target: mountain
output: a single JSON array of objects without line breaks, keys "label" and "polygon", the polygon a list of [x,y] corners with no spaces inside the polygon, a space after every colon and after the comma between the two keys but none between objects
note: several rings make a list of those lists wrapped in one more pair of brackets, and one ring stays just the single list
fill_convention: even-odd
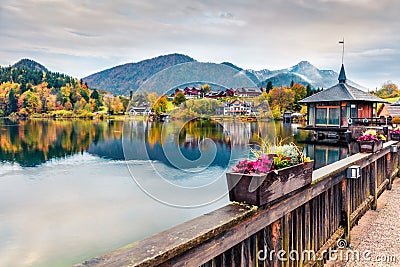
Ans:
[{"label": "mountain", "polygon": [[312,85],[309,82],[298,75],[293,73],[279,73],[275,75],[258,84],[258,86],[263,88],[267,87],[267,82],[271,81],[273,86],[290,86],[290,85],[292,81],[296,84],[301,84],[305,86],[308,84]]},{"label": "mountain", "polygon": [[239,71],[244,71],[244,72],[250,79],[254,84],[258,84],[260,81],[260,79],[255,75],[251,72],[247,70],[243,70],[243,69],[229,62],[222,62],[221,64],[228,66],[235,69]]},{"label": "mountain", "polygon": [[188,56],[180,54],[171,54],[169,55],[165,55],[145,60],[135,63],[129,63],[101,71],[84,78],[82,79],[92,88],[96,88],[105,90],[115,94],[128,95],[131,90],[135,91],[148,79],[155,74],[172,66],[183,63],[194,62],[195,60]]},{"label": "mountain", "polygon": [[29,59],[22,59],[16,63],[11,67],[16,68],[23,69],[36,70],[41,71],[48,72],[48,69],[39,63]]},{"label": "mountain", "polygon": [[[246,70],[258,77],[261,82],[259,84],[260,87],[264,87],[270,80],[274,86],[289,86],[292,80],[296,83],[299,83],[305,85],[309,84],[315,88],[326,88],[330,87],[334,85],[338,82],[338,73],[332,70],[320,70],[307,61],[302,61],[297,64],[287,69],[275,70],[272,71],[265,69],[258,71],[250,70]],[[362,88],[364,87],[358,85],[351,81],[347,81],[352,85]]]},{"label": "mountain", "polygon": [[[149,59],[134,63],[129,63],[111,68],[91,75],[82,80],[87,82],[90,88],[96,88],[105,90],[115,94],[128,95],[130,91],[144,90],[161,94],[179,87],[190,86],[195,86],[199,87],[201,84],[208,83],[217,90],[226,87],[242,87],[246,86],[253,87],[255,83],[258,87],[265,87],[269,80],[274,86],[289,86],[292,82],[301,84],[305,86],[309,84],[315,88],[327,88],[334,85],[338,82],[338,73],[332,70],[320,70],[307,61],[302,61],[295,65],[289,68],[277,70],[271,70],[265,69],[258,71],[249,69],[245,70],[229,62],[224,62],[220,64],[199,62],[189,56],[180,54],[169,54]],[[350,81],[348,81],[351,85],[364,88]]]},{"label": "mountain", "polygon": [[207,63],[194,61],[189,64],[180,64],[163,70],[146,80],[140,87],[141,91],[155,92],[160,95],[169,92],[178,88],[190,87],[193,86],[198,87],[206,83],[210,85],[213,90],[217,90],[240,87],[254,87],[255,83],[247,76],[245,71],[241,71],[225,64]]}]

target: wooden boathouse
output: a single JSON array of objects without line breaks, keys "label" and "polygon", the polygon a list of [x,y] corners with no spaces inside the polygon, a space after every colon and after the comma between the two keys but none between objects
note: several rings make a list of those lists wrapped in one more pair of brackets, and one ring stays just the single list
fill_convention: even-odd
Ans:
[{"label": "wooden boathouse", "polygon": [[298,103],[307,105],[307,126],[301,129],[313,130],[317,132],[328,132],[339,133],[344,132],[352,125],[378,125],[385,124],[387,120],[381,121],[377,116],[377,103],[387,103],[387,101],[348,84],[346,75],[344,65],[342,64],[338,79],[339,83],[327,89],[303,99]]}]

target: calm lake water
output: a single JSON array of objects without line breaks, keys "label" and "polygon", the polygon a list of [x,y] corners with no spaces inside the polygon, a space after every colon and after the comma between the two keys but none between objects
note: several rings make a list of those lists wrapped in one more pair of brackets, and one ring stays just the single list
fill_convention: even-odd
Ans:
[{"label": "calm lake water", "polygon": [[336,161],[347,156],[347,148],[309,145],[300,142],[309,138],[309,132],[297,130],[297,125],[268,122],[255,123],[199,121],[186,123],[174,122],[163,124],[128,121],[40,121],[36,120],[11,122],[7,120],[0,120],[0,266],[69,266],[110,251],[163,230],[220,207],[228,203],[225,173],[236,161],[249,155],[249,144],[256,140],[257,135],[287,137],[304,147],[305,153],[315,159],[317,168]]}]

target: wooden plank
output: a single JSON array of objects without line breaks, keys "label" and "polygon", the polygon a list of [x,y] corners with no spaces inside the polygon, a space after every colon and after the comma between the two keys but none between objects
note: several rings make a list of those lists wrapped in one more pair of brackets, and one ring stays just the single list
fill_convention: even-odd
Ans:
[{"label": "wooden plank", "polygon": [[377,161],[374,161],[371,165],[371,171],[370,190],[372,197],[373,195],[373,200],[371,204],[371,208],[372,210],[376,210],[377,206],[378,191],[377,188],[378,170],[378,166]]},{"label": "wooden plank", "polygon": [[373,196],[369,196],[350,216],[351,226],[353,226],[356,224],[360,217],[362,217],[370,207],[371,204],[373,200]]},{"label": "wooden plank", "polygon": [[344,230],[344,239],[348,242],[346,243],[350,244],[350,233],[351,227],[350,218],[351,214],[350,209],[350,202],[349,198],[350,194],[347,179],[343,179],[342,184],[342,197],[341,220],[341,224]]},{"label": "wooden plank", "polygon": [[325,254],[323,253],[327,251],[331,248],[333,248],[336,246],[337,242],[344,234],[344,229],[342,228],[337,229],[335,232],[320,249],[314,254],[316,255],[315,260],[311,260],[307,262],[308,263],[303,266],[307,267],[318,266],[320,262],[319,259],[321,259],[324,254],[326,257],[326,252]]},{"label": "wooden plank", "polygon": [[115,251],[94,259],[75,266],[121,266],[132,265],[132,262],[135,262],[135,266],[153,266],[159,264],[192,248],[200,244],[214,236],[228,230],[232,229],[233,226],[255,214],[258,209],[237,204],[231,204],[217,210],[196,218],[192,220],[150,237],[131,244]]}]

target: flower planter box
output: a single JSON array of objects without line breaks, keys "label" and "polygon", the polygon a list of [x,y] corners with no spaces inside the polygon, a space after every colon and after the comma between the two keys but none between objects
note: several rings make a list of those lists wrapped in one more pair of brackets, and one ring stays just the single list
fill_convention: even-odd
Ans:
[{"label": "flower planter box", "polygon": [[227,180],[229,191],[229,197],[231,201],[244,202],[253,205],[261,206],[283,197],[288,194],[311,183],[314,161],[303,163],[274,171],[272,171],[266,174],[255,174],[253,175],[237,173],[226,173]]},{"label": "flower planter box", "polygon": [[361,153],[374,153],[382,149],[383,145],[383,141],[358,141],[359,147]]},{"label": "flower planter box", "polygon": [[390,133],[391,140],[398,141],[400,141],[400,133]]}]

